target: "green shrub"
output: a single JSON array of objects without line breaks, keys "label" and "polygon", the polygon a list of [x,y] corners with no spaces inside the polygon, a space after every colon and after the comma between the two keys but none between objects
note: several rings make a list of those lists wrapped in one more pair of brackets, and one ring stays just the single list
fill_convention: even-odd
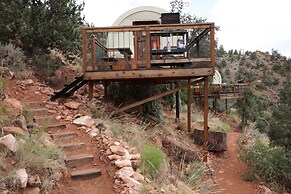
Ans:
[{"label": "green shrub", "polygon": [[63,153],[62,152],[59,148],[53,146],[49,146],[42,142],[44,137],[39,137],[38,135],[38,137],[32,140],[29,138],[24,138],[24,141],[20,141],[19,149],[16,151],[15,155],[17,160],[17,164],[19,168],[28,168],[34,173],[38,173],[43,172],[44,169],[59,170],[63,168],[62,157]]},{"label": "green shrub", "polygon": [[43,54],[35,55],[33,58],[33,64],[36,71],[38,75],[42,76],[46,78],[47,78],[51,77],[55,75],[56,71],[62,64],[62,62],[57,58],[51,55],[53,54],[49,53],[47,54]]},{"label": "green shrub", "polygon": [[252,52],[250,56],[250,59],[253,60],[257,59],[257,57],[256,52]]},{"label": "green shrub", "polygon": [[272,70],[277,71],[281,68],[281,65],[278,63],[274,63],[272,67]]},{"label": "green shrub", "polygon": [[220,64],[221,67],[223,68],[227,66],[227,63],[225,59],[223,59]]},{"label": "green shrub", "polygon": [[291,162],[291,151],[284,150],[280,148],[272,148],[258,140],[257,140],[254,145],[248,148],[241,146],[239,153],[239,159],[245,163],[249,167],[249,171],[255,176],[257,175],[265,181],[269,183],[276,183],[285,186],[291,190],[291,170],[290,166]]},{"label": "green shrub", "polygon": [[159,172],[164,163],[165,159],[165,155],[161,149],[153,145],[149,144],[145,144],[142,148],[141,153],[141,161],[142,169],[143,169],[145,173],[149,173],[151,174],[157,172]]},{"label": "green shrub", "polygon": [[53,187],[61,177],[61,172],[65,167],[62,156],[64,156],[62,152],[58,147],[45,144],[45,137],[40,133],[37,134],[33,134],[32,137],[33,138],[25,137],[19,142],[19,149],[15,152],[16,164],[16,169],[23,168],[29,171],[33,174],[37,174],[42,175],[42,184],[40,188],[43,190],[46,190]]},{"label": "green shrub", "polygon": [[192,188],[197,186],[197,183],[199,183],[204,175],[205,175],[207,167],[206,169],[206,167],[203,163],[199,162],[193,162],[189,164],[189,172],[186,177],[186,184],[190,186]]},{"label": "green shrub", "polygon": [[3,66],[7,67],[12,71],[14,72],[16,77],[20,79],[26,79],[32,76],[33,75],[33,71],[32,70],[25,62],[25,57],[23,51],[18,47],[16,47],[12,44],[11,43],[4,45],[0,44],[0,64]]},{"label": "green shrub", "polygon": [[9,119],[7,116],[5,107],[1,101],[0,103],[0,127],[1,129],[4,125]]}]

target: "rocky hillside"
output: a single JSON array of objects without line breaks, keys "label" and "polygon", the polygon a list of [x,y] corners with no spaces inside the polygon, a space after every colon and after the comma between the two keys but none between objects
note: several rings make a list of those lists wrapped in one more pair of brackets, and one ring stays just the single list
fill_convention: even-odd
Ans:
[{"label": "rocky hillside", "polygon": [[217,67],[222,76],[223,82],[228,83],[236,83],[240,80],[250,84],[255,90],[255,94],[260,95],[271,101],[277,100],[277,91],[281,88],[282,84],[291,74],[291,59],[288,59],[280,54],[276,50],[272,50],[272,53],[258,51],[252,52],[248,52],[242,53],[235,50],[230,50],[228,53],[224,52],[217,52]]}]

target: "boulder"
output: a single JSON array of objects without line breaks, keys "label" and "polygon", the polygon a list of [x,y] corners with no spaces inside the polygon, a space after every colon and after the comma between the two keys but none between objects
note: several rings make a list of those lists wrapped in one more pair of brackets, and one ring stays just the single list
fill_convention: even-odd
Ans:
[{"label": "boulder", "polygon": [[80,117],[74,120],[73,123],[74,124],[81,126],[92,127],[95,123],[94,119],[89,116],[84,116]]},{"label": "boulder", "polygon": [[64,104],[65,106],[71,109],[72,109],[76,110],[80,107],[81,103],[75,102],[68,102]]},{"label": "boulder", "polygon": [[4,106],[6,111],[7,116],[10,118],[16,117],[17,116],[22,115],[23,109],[22,105],[21,105],[20,101],[16,100],[18,99],[10,98],[5,98],[3,101]]},{"label": "boulder", "polygon": [[3,130],[5,134],[21,135],[25,135],[26,134],[23,129],[22,129],[18,127],[3,127]]},{"label": "boulder", "polygon": [[[227,134],[224,132],[220,132],[208,131],[208,150],[211,151],[217,152],[226,151],[227,149]],[[204,137],[203,139],[204,131],[196,129],[195,128],[193,135],[194,139],[194,143],[200,146],[202,146],[204,142]]]},{"label": "boulder", "polygon": [[0,144],[1,144],[7,147],[10,151],[15,152],[16,152],[18,144],[17,145],[17,141],[16,138],[11,134],[9,134],[0,138]]},{"label": "boulder", "polygon": [[27,185],[28,178],[28,174],[27,174],[25,169],[20,169],[16,171],[16,175],[20,183],[20,187],[23,188],[25,188]]},{"label": "boulder", "polygon": [[183,160],[187,163],[194,161],[200,161],[201,159],[198,154],[198,152],[191,148],[185,145],[173,138],[168,136],[167,136],[162,139],[162,144],[167,154],[168,155],[175,158],[180,161]]}]

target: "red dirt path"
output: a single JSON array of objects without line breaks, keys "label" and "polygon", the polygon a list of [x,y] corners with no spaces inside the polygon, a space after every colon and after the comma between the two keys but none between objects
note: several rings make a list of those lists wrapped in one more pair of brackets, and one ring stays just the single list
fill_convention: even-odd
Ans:
[{"label": "red dirt path", "polygon": [[244,164],[238,161],[238,153],[237,155],[238,146],[237,142],[241,134],[237,132],[228,133],[227,139],[228,145],[228,150],[224,154],[224,155],[220,157],[216,157],[213,159],[215,164],[214,164],[216,172],[217,189],[222,191],[220,193],[227,194],[257,194],[258,192],[256,188],[256,184],[242,180],[242,172],[246,172],[247,168]]}]

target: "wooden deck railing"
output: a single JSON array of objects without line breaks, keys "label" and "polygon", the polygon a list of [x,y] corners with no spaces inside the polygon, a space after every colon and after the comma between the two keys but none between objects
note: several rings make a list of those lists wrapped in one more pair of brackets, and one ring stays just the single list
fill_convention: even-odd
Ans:
[{"label": "wooden deck railing", "polygon": [[[209,97],[216,98],[243,98],[244,88],[249,84],[238,83],[236,84],[221,84],[211,85],[209,88]],[[204,96],[204,88],[199,86],[197,86],[193,88],[193,93],[194,97]]]},{"label": "wooden deck railing", "polygon": [[[150,25],[142,26],[131,26],[115,27],[93,28],[84,28],[82,36],[83,38],[82,44],[83,48],[83,72],[119,71],[142,70],[147,70],[159,68],[173,68],[177,69],[184,68],[196,68],[200,67],[207,68],[211,68],[213,73],[215,68],[215,52],[214,29],[214,23],[197,23],[193,24]],[[199,43],[205,36],[209,36],[209,53],[205,56],[201,57]],[[198,32],[198,36],[194,36],[194,31]]]}]

